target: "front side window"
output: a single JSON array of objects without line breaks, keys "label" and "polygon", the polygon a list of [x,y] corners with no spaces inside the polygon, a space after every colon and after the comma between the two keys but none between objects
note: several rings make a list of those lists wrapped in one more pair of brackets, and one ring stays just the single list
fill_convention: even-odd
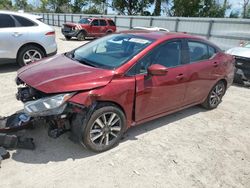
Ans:
[{"label": "front side window", "polygon": [[17,20],[21,27],[24,27],[35,26],[36,24],[28,19],[20,16],[13,15],[13,17]]},{"label": "front side window", "polygon": [[68,56],[73,59],[80,62],[80,63],[87,64],[91,66],[96,67],[108,69],[114,69],[120,66],[125,63],[153,42],[153,40],[128,34],[112,34],[93,41],[75,50],[70,54]]},{"label": "front side window", "polygon": [[6,28],[15,27],[15,22],[13,18],[9,15],[4,14],[0,14],[0,28]]},{"label": "front side window", "polygon": [[91,24],[94,26],[99,26],[99,20],[93,20]]},{"label": "front side window", "polygon": [[[171,41],[173,42],[168,42],[157,47],[152,51],[140,60],[140,61],[130,70],[136,74],[142,74],[147,73],[147,69],[150,65],[155,64],[159,64],[169,68],[174,67],[181,65],[181,41]],[[130,72],[129,75],[131,75]]]}]

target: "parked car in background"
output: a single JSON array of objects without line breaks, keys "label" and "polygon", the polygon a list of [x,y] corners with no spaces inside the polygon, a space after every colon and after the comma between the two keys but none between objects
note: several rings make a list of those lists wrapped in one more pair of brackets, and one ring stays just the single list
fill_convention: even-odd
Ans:
[{"label": "parked car in background", "polygon": [[85,37],[99,37],[103,36],[107,34],[110,34],[116,31],[116,26],[113,20],[108,18],[81,18],[78,23],[67,23],[63,24],[62,30],[61,30],[66,39],[69,40],[73,37],[76,37],[79,41],[85,40]]},{"label": "parked car in background", "polygon": [[239,47],[235,47],[230,49],[225,52],[234,56],[236,61],[235,66],[236,67],[235,74],[234,82],[240,84],[245,84],[249,85],[250,83],[250,42],[245,42]]},{"label": "parked car in background", "polygon": [[[62,133],[63,126],[71,128],[71,138],[80,142],[92,151],[101,152],[109,149],[118,144],[123,134],[128,128],[200,103],[207,109],[215,109],[221,102],[224,94],[233,81],[234,71],[234,58],[230,55],[223,53],[218,47],[204,39],[185,34],[177,33],[145,31],[130,31],[113,34],[100,38],[71,51],[24,67],[19,70],[16,81],[19,86],[17,95],[18,99],[24,102],[24,110],[31,117],[43,117],[49,121],[55,130],[59,128]],[[118,41],[115,48],[107,47],[114,41]]]},{"label": "parked car in background", "polygon": [[57,45],[55,39],[55,32],[53,28],[47,25],[40,21],[41,17],[34,15],[23,13],[12,12],[6,11],[0,11],[0,63],[14,62],[16,61],[21,67],[35,61],[42,59],[43,57],[50,56],[56,54],[57,50]]},{"label": "parked car in background", "polygon": [[169,32],[169,30],[165,28],[155,27],[133,27],[133,30],[142,30],[157,31],[164,31]]}]

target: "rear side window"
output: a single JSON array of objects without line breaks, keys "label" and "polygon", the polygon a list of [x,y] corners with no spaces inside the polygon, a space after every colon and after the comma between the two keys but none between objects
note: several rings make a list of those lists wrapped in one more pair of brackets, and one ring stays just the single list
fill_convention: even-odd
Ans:
[{"label": "rear side window", "polygon": [[0,28],[6,28],[15,27],[15,22],[13,18],[9,15],[4,14],[0,14]]},{"label": "rear side window", "polygon": [[99,26],[99,20],[93,20],[91,24],[94,26]]},{"label": "rear side window", "polygon": [[100,26],[106,26],[107,24],[105,20],[100,20]]},{"label": "rear side window", "polygon": [[206,44],[198,42],[188,42],[189,51],[190,57],[190,61],[191,63],[194,62],[200,61],[208,59],[208,48]]},{"label": "rear side window", "polygon": [[19,16],[14,15],[14,17],[18,22],[20,25],[20,27],[24,27],[35,26],[36,24],[30,20],[26,18]]},{"label": "rear side window", "polygon": [[113,20],[108,20],[109,25],[111,26],[115,26],[115,22],[114,24]]}]

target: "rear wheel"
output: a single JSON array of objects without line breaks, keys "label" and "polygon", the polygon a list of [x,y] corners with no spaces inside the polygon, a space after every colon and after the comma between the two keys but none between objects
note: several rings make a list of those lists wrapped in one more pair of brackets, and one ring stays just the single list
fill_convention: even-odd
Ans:
[{"label": "rear wheel", "polygon": [[87,124],[84,130],[83,137],[82,135],[83,144],[89,149],[95,152],[102,152],[110,149],[119,143],[120,140],[125,130],[126,121],[124,113],[117,107],[115,106],[104,106],[94,111]]},{"label": "rear wheel", "polygon": [[77,39],[80,41],[84,41],[86,36],[86,32],[82,31],[77,35]]},{"label": "rear wheel", "polygon": [[45,58],[45,52],[44,54],[43,50],[36,46],[32,45],[27,45],[29,46],[26,46],[20,49],[20,50],[17,57],[17,61],[20,66],[24,66],[28,64],[39,60],[43,58],[44,56]]},{"label": "rear wheel", "polygon": [[222,101],[222,97],[224,96],[226,89],[225,83],[223,81],[219,81],[212,89],[209,94],[206,100],[202,105],[204,108],[209,109],[213,109],[217,107],[221,102]]}]

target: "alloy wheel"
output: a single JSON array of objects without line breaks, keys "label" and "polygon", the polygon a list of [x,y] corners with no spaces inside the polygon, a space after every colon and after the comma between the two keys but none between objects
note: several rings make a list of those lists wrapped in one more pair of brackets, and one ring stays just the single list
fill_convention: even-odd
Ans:
[{"label": "alloy wheel", "polygon": [[217,106],[221,101],[222,97],[223,96],[225,91],[225,87],[223,83],[218,83],[220,84],[217,84],[211,92],[210,98],[209,101],[210,105],[213,107]]},{"label": "alloy wheel", "polygon": [[90,131],[90,138],[92,143],[96,145],[101,146],[105,145],[107,146],[113,142],[115,141],[122,129],[121,120],[119,116],[115,113],[113,112],[109,112],[103,114],[96,119],[92,125]]},{"label": "alloy wheel", "polygon": [[36,50],[32,50],[34,49],[30,50],[29,50],[24,53],[23,57],[23,61],[26,66],[28,64],[39,60],[42,59],[42,56],[40,52]]}]

